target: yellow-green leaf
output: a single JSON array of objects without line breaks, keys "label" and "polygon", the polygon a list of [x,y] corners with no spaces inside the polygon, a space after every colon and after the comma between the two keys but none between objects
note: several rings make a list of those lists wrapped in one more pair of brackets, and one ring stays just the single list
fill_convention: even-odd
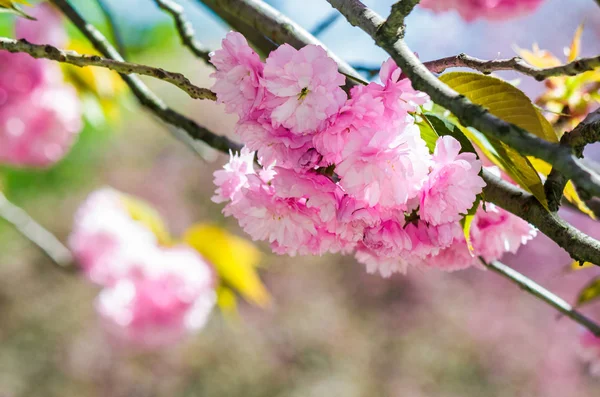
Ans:
[{"label": "yellow-green leaf", "polygon": [[569,48],[569,50],[567,62],[571,62],[575,60],[579,55],[581,47],[581,38],[583,30],[584,25],[580,24],[577,28]]},{"label": "yellow-green leaf", "polygon": [[566,185],[563,193],[565,197],[568,201],[574,205],[583,213],[587,215],[592,219],[596,220],[596,215],[586,204],[580,197],[572,181],[569,181]]},{"label": "yellow-green leaf", "polygon": [[35,20],[37,19],[27,14],[22,10],[18,4],[31,5],[25,0],[0,0],[0,12],[16,14],[17,15],[31,20]]},{"label": "yellow-green leaf", "polygon": [[467,72],[451,72],[441,76],[440,80],[473,102],[488,109],[492,114],[508,122],[516,125],[541,138],[551,142],[558,143],[558,137],[552,126],[540,113],[525,94],[514,86],[500,79],[491,76]]},{"label": "yellow-green leaf", "polygon": [[588,268],[592,268],[596,266],[593,263],[589,262],[583,262],[583,263],[579,261],[574,261],[569,265],[567,270],[571,271],[575,271]]},{"label": "yellow-green leaf", "polygon": [[[563,194],[568,201],[574,205],[583,213],[587,215],[591,218],[595,220],[596,216],[595,214],[586,204],[579,196],[575,187],[570,180],[566,185],[563,191]],[[552,167],[546,162],[542,160],[532,157],[528,157],[531,163],[538,172],[547,177],[551,171]]]},{"label": "yellow-green leaf", "polygon": [[156,236],[160,245],[169,245],[172,240],[168,228],[159,213],[149,204],[144,201],[130,195],[122,194],[121,198],[122,202],[131,218],[141,223],[153,232]]},{"label": "yellow-green leaf", "polygon": [[595,300],[600,296],[600,277],[596,277],[585,286],[580,292],[577,299],[577,307]]},{"label": "yellow-green leaf", "polygon": [[[558,136],[550,124],[535,107],[527,96],[514,86],[502,80],[493,77],[475,73],[459,72],[452,72],[439,77],[443,82],[473,102],[488,109],[494,115],[508,122],[518,126],[545,140],[556,143],[558,142]],[[463,133],[482,150],[487,157],[506,172],[517,183],[530,192],[547,208],[547,202],[541,179],[529,160],[512,148],[496,139],[483,136],[463,127]]]},{"label": "yellow-green leaf", "polygon": [[203,255],[215,268],[221,280],[225,285],[234,289],[249,301],[260,306],[267,306],[270,302],[270,296],[259,277],[256,268],[261,256],[260,252],[251,242],[229,233],[224,229],[214,225],[206,224],[199,224],[191,227],[185,232],[183,240]]},{"label": "yellow-green leaf", "polygon": [[222,312],[227,315],[231,316],[235,316],[237,313],[237,298],[235,293],[232,289],[227,287],[223,285],[219,285],[216,292],[217,294],[217,304]]}]

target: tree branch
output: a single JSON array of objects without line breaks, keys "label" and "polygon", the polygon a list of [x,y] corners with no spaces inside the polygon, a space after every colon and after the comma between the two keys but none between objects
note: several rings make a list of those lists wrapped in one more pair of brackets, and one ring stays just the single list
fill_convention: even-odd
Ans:
[{"label": "tree branch", "polygon": [[55,236],[38,223],[28,214],[24,210],[12,203],[0,191],[0,217],[9,223],[25,237],[40,248],[47,256],[50,259],[61,268],[70,268],[73,264],[73,258],[69,249],[62,244]]},{"label": "tree branch", "polygon": [[[170,108],[141,81],[138,76],[121,74],[121,76],[138,99],[140,103],[162,120],[185,131],[187,135],[177,133],[173,134],[176,138],[195,150],[189,139],[199,140],[218,150],[226,152],[231,148],[239,149],[241,146],[222,136],[217,135],[190,119]],[[67,0],[49,0],[64,13],[104,57],[121,62],[125,62],[118,52],[94,26],[86,21],[71,5]]]},{"label": "tree branch", "polygon": [[[451,111],[460,121],[463,125],[473,127],[485,134],[501,141],[516,149],[521,153],[539,158],[551,164],[564,174],[567,178],[571,179],[582,189],[594,196],[600,196],[600,177],[589,170],[572,154],[570,149],[544,140],[512,124],[506,122],[494,116],[486,109],[473,103],[444,84],[438,79],[423,65],[401,37],[388,35],[392,29],[380,29],[385,21],[358,0],[327,0],[330,4],[339,10],[351,24],[358,26],[371,36],[377,44],[389,53],[404,73],[411,81],[414,88],[428,94],[434,102]],[[396,16],[394,21],[398,21],[400,17]],[[396,22],[389,26],[395,26]]]},{"label": "tree branch", "polygon": [[575,309],[565,301],[559,297],[513,269],[500,262],[496,261],[491,263],[487,263],[482,259],[480,259],[484,266],[505,278],[528,293],[545,302],[574,321],[587,329],[595,335],[600,337],[600,325],[599,325]]},{"label": "tree branch", "polygon": [[600,56],[591,58],[583,58],[560,66],[549,68],[540,68],[530,65],[526,61],[519,57],[514,57],[510,59],[490,60],[483,60],[467,55],[463,53],[456,56],[448,57],[423,63],[432,73],[441,73],[449,68],[464,67],[470,68],[488,74],[494,71],[505,70],[514,70],[526,75],[533,77],[540,82],[550,77],[567,75],[572,76],[596,69],[600,66]]},{"label": "tree branch", "polygon": [[563,220],[555,213],[550,213],[530,194],[518,187],[501,179],[487,171],[483,169],[482,176],[487,185],[484,189],[485,199],[520,217],[535,226],[567,252],[574,260],[590,262],[600,266],[600,242],[575,228]]},{"label": "tree branch", "polygon": [[195,39],[195,31],[192,23],[187,20],[184,14],[184,10],[182,6],[171,0],[154,0],[158,7],[171,15],[175,22],[175,24],[183,45],[189,49],[193,54],[199,58],[204,60],[207,64],[213,66],[210,62],[209,51],[205,49],[203,45],[199,41]]},{"label": "tree branch", "polygon": [[5,50],[14,53],[19,52],[28,54],[33,57],[38,59],[42,58],[69,64],[80,67],[93,66],[106,68],[122,74],[134,74],[144,75],[156,78],[172,84],[184,91],[191,97],[195,99],[201,99],[216,100],[216,95],[208,89],[195,86],[190,80],[180,73],[170,72],[160,68],[156,68],[144,65],[127,62],[122,62],[100,57],[95,55],[81,55],[76,52],[64,50],[48,45],[40,45],[32,44],[23,39],[18,40],[0,37],[0,50]]},{"label": "tree branch", "polygon": [[[574,129],[571,132],[565,133],[561,139],[561,145],[572,148],[577,157],[583,158],[583,151],[586,145],[600,141],[600,108],[591,113]],[[551,211],[558,211],[561,200],[563,196],[563,192],[568,180],[559,170],[553,167],[544,185],[544,189],[548,200],[548,206]]]},{"label": "tree branch", "polygon": [[286,43],[298,49],[310,44],[318,45],[322,47],[327,51],[329,56],[338,64],[339,71],[343,74],[357,78],[361,77],[354,69],[343,60],[328,50],[326,46],[299,25],[272,7],[260,0],[198,0],[214,10],[219,9],[224,11],[231,16],[241,21],[255,29],[275,43],[280,44]]}]

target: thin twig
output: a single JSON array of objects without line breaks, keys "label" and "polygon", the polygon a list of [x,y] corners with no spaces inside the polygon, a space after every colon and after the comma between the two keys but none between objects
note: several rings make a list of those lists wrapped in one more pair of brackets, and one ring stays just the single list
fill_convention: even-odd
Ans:
[{"label": "thin twig", "polygon": [[595,335],[600,337],[600,325],[599,325],[575,309],[564,300],[513,269],[498,261],[487,263],[482,259],[479,260],[488,268],[512,282],[528,293],[545,302],[575,322],[583,326]]},{"label": "thin twig", "polygon": [[186,47],[197,57],[204,60],[208,65],[212,65],[210,62],[209,52],[195,37],[195,31],[191,22],[186,19],[184,12],[184,8],[179,4],[171,0],[154,0],[158,7],[171,15],[174,21],[182,43]]},{"label": "thin twig", "polygon": [[180,73],[172,72],[162,69],[134,63],[118,61],[101,57],[96,55],[81,55],[76,52],[64,50],[48,45],[40,45],[32,44],[23,39],[17,40],[0,37],[0,50],[5,50],[13,53],[18,52],[26,53],[35,58],[40,58],[52,60],[73,65],[80,67],[93,66],[101,67],[113,70],[119,73],[128,75],[132,73],[149,76],[159,79],[172,84],[184,91],[191,97],[195,99],[201,99],[216,100],[216,95],[209,89],[198,87],[191,83],[189,79]]},{"label": "thin twig", "polygon": [[127,58],[126,47],[125,41],[117,24],[115,16],[111,8],[106,4],[105,0],[96,0],[97,3],[105,17],[107,21],[111,34],[113,38],[118,51],[122,54],[124,58]]},{"label": "thin twig", "polygon": [[9,223],[26,238],[36,245],[55,263],[62,268],[70,268],[73,264],[73,258],[70,250],[61,243],[56,237],[37,222],[25,211],[8,200],[2,192],[0,192],[0,217]]},{"label": "thin twig", "polygon": [[[403,31],[395,26],[402,17],[396,16],[388,28],[383,28],[385,21],[358,0],[327,0],[344,15],[351,24],[359,26],[376,40],[377,45],[387,51],[410,80],[414,88],[428,94],[434,102],[444,107],[453,113],[463,125],[475,128],[488,136],[495,138],[516,149],[522,154],[537,157],[551,164],[591,195],[600,196],[600,177],[588,169],[574,156],[569,148],[546,141],[515,125],[504,121],[490,113],[487,109],[475,104],[443,83],[426,68],[397,33]],[[408,0],[412,4],[416,0]],[[393,36],[390,32],[397,32]]]},{"label": "thin twig", "polygon": [[[141,104],[162,120],[185,131],[189,135],[182,139],[182,134],[172,134],[179,140],[196,150],[190,143],[188,136],[194,139],[199,140],[218,150],[227,152],[231,149],[240,149],[240,145],[231,141],[226,137],[217,135],[190,119],[170,108],[143,83],[137,75],[120,75],[130,88]],[[67,0],[49,0],[63,12],[103,56],[120,62],[124,61],[121,55],[93,25],[89,23],[75,10]]]},{"label": "thin twig", "polygon": [[600,66],[600,56],[589,58],[584,58],[573,61],[564,65],[548,68],[540,68],[530,65],[526,61],[519,57],[514,57],[510,59],[490,60],[483,60],[464,54],[459,55],[426,62],[423,64],[432,72],[437,73],[441,73],[449,68],[464,67],[470,68],[487,74],[494,71],[505,70],[513,70],[532,77],[539,81],[545,80],[550,77],[561,76],[572,76],[596,69]]}]

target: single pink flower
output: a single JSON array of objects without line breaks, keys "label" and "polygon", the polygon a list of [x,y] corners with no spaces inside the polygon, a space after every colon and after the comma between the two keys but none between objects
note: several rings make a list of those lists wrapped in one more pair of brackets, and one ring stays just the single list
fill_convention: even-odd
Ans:
[{"label": "single pink flower", "polygon": [[291,198],[304,201],[307,208],[316,210],[321,221],[325,224],[329,224],[328,229],[334,230],[335,226],[335,221],[340,199],[344,194],[339,186],[326,176],[317,174],[313,172],[307,173],[298,173],[292,170],[279,167],[275,167],[274,170],[276,174],[272,181],[275,196],[282,199],[287,199]]},{"label": "single pink flower", "polygon": [[229,32],[222,42],[222,48],[211,54],[210,61],[218,70],[210,76],[217,79],[211,88],[217,95],[217,102],[225,104],[227,113],[237,113],[240,118],[244,118],[262,101],[263,91],[259,83],[262,76],[264,66],[259,57],[248,44],[244,36],[236,32]]},{"label": "single pink flower", "polygon": [[535,228],[522,219],[491,203],[486,203],[486,211],[481,206],[476,214],[471,227],[471,236],[476,255],[481,256],[488,262],[500,259],[504,253],[508,252],[512,253],[516,253],[519,247],[525,244],[536,236],[537,232]]},{"label": "single pink flower", "polygon": [[500,20],[513,18],[528,13],[532,12],[540,6],[544,0],[421,0],[420,5],[437,13],[452,10],[456,10],[462,18],[468,21],[472,21],[476,19]]},{"label": "single pink flower", "polygon": [[247,174],[255,174],[254,165],[254,159],[255,153],[250,151],[247,147],[243,147],[240,154],[235,154],[230,151],[230,160],[222,169],[214,172],[214,182],[217,187],[215,194],[212,198],[212,202],[219,203],[230,201],[237,201],[241,193],[241,188],[248,185]]},{"label": "single pink flower", "polygon": [[434,225],[459,221],[468,211],[472,206],[485,184],[479,174],[481,170],[481,164],[474,153],[459,153],[462,145],[454,138],[447,135],[438,139],[432,161],[432,170],[420,193],[420,206],[419,213],[422,220]]},{"label": "single pink flower", "polygon": [[262,106],[269,114],[274,127],[283,126],[295,134],[304,134],[313,133],[325,127],[328,120],[337,113],[346,100],[346,93],[339,87],[345,83],[345,78],[337,70],[337,64],[329,57],[324,49],[315,45],[308,45],[299,50],[295,49],[288,44],[284,44],[270,54],[266,61],[262,83],[268,92]]},{"label": "single pink flower", "polygon": [[[430,155],[425,143],[420,136],[420,132],[417,126],[413,124],[408,124],[401,130],[392,129],[374,131],[368,140],[357,130],[351,130],[347,137],[349,144],[356,146],[356,150],[341,161],[336,167],[335,171],[341,178],[340,184],[346,192],[367,203],[371,206],[406,208],[407,201],[416,196],[426,180],[429,169]],[[393,137],[392,141],[387,137],[381,141],[376,139],[379,135],[383,136]]]},{"label": "single pink flower", "polygon": [[312,238],[317,236],[320,223],[319,212],[316,208],[307,208],[306,199],[286,198],[275,197],[273,186],[262,182],[256,175],[248,175],[249,183],[248,188],[242,188],[242,198],[236,202],[229,203],[223,211],[226,216],[232,215],[237,219],[243,230],[251,236],[254,241],[259,240],[277,244],[279,251],[294,255],[305,249]]},{"label": "single pink flower", "polygon": [[256,120],[247,120],[239,123],[236,127],[236,131],[246,146],[251,150],[256,151],[263,165],[270,165],[274,163],[280,166],[285,166],[291,168],[306,168],[307,165],[300,161],[312,147],[312,138],[308,136],[297,135],[292,133],[288,129],[281,127],[274,128],[270,123],[260,122]]}]

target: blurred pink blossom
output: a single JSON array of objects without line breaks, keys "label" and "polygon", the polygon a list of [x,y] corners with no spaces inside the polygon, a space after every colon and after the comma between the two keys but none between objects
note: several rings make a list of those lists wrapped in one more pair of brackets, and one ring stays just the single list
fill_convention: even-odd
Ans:
[{"label": "blurred pink blossom", "polygon": [[103,287],[96,303],[96,308],[106,330],[116,343],[143,348],[156,348],[176,342],[186,335],[203,327],[216,300],[215,287],[215,276],[211,267],[194,249],[185,245],[165,247],[159,245],[156,237],[150,229],[130,216],[122,195],[114,190],[106,188],[93,192],[77,212],[69,244],[77,261],[88,278]]},{"label": "blurred pink blossom", "polygon": [[456,10],[465,20],[470,21],[481,18],[483,19],[496,20],[510,19],[526,13],[534,11],[545,0],[423,0],[419,3],[422,7],[433,10],[435,12],[445,12],[451,10]]},{"label": "blurred pink blossom", "polygon": [[[25,54],[14,54],[3,51],[0,55],[0,120],[0,162],[16,166],[45,167],[52,165],[61,159],[68,153],[83,125],[81,119],[82,109],[74,88],[65,84],[59,64],[44,60],[37,60]],[[67,38],[59,14],[48,3],[42,3],[30,11],[37,17],[39,21],[31,21],[20,18],[17,22],[16,28],[17,36],[38,43],[42,42],[62,46]]]}]

